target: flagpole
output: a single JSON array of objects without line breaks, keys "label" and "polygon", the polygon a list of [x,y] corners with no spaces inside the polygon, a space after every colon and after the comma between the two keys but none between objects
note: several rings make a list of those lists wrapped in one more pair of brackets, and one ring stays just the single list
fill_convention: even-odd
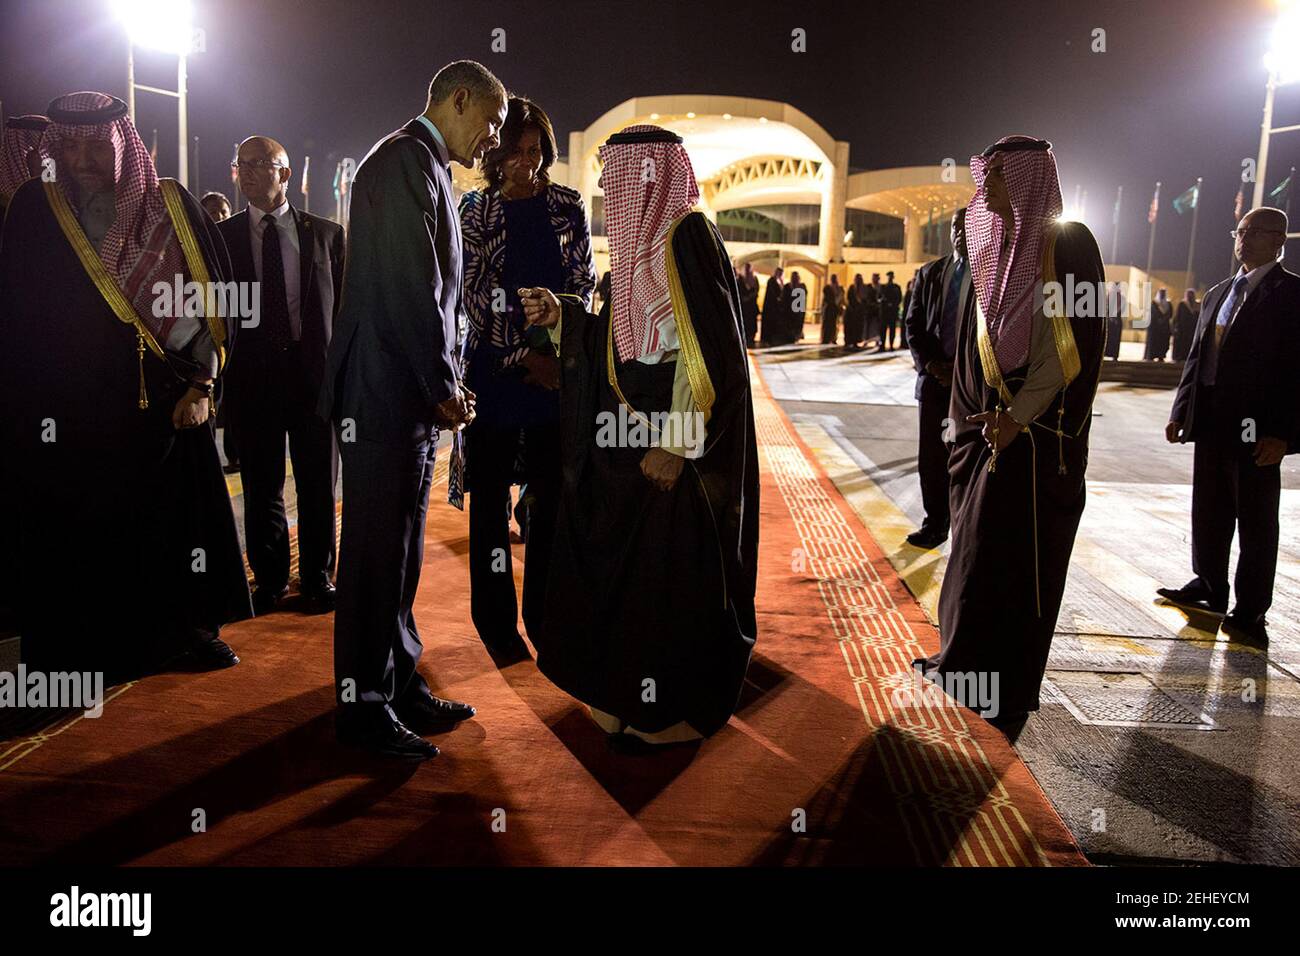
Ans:
[{"label": "flagpole", "polygon": [[1195,288],[1193,269],[1193,263],[1199,207],[1199,195],[1203,178],[1198,177],[1195,187],[1195,201],[1193,205],[1193,215],[1187,265],[1187,288]]},{"label": "flagpole", "polygon": [[[1242,208],[1244,201],[1244,179],[1239,185],[1239,190],[1236,197],[1234,208],[1234,214],[1233,227],[1236,228],[1242,215]],[[1235,253],[1235,242],[1230,245],[1230,258],[1229,275],[1235,274],[1237,265],[1237,261]]]},{"label": "flagpole", "polygon": [[1114,230],[1113,234],[1111,262],[1117,264],[1117,253],[1120,224],[1120,213],[1122,205],[1122,198],[1123,188],[1121,184],[1117,189],[1117,196],[1113,219]]},{"label": "flagpole", "polygon": [[1156,227],[1158,219],[1158,200],[1161,183],[1158,181],[1156,185],[1155,195],[1153,199],[1153,214],[1150,218],[1150,230],[1148,256],[1146,271],[1149,280],[1150,278],[1153,260],[1154,245],[1156,233]]},{"label": "flagpole", "polygon": [[301,190],[303,197],[303,212],[310,213],[309,202],[310,198],[309,191],[309,177],[310,157],[305,155],[304,160],[303,174],[301,184]]}]

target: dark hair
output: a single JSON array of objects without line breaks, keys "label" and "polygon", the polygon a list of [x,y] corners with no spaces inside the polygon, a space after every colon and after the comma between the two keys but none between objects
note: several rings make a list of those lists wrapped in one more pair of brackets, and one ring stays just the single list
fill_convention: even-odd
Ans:
[{"label": "dark hair", "polygon": [[445,65],[435,75],[431,81],[428,90],[428,102],[435,104],[442,103],[458,89],[463,87],[468,89],[474,98],[499,96],[505,97],[504,85],[483,64],[470,60],[458,60]]},{"label": "dark hair", "polygon": [[531,129],[538,130],[542,161],[537,175],[543,186],[550,185],[548,170],[556,160],[557,147],[552,125],[546,113],[529,99],[512,95],[508,101],[506,118],[501,129],[499,145],[486,153],[481,161],[481,177],[490,188],[499,188],[505,178],[501,166],[517,148],[524,133]]},{"label": "dark hair", "polygon": [[200,201],[201,204],[206,202],[211,199],[219,199],[227,205],[233,208],[232,204],[228,198],[224,193],[217,191],[209,191],[203,195]]}]

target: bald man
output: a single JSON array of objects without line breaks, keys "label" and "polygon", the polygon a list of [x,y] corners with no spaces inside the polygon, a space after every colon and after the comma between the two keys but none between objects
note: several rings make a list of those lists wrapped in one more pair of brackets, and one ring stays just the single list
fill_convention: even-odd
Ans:
[{"label": "bald man", "polygon": [[292,207],[287,196],[292,170],[285,147],[269,137],[252,136],[237,147],[238,184],[249,208],[217,224],[230,252],[235,281],[259,283],[257,324],[245,323],[227,374],[227,414],[237,437],[243,488],[246,549],[255,580],[253,603],[257,615],[270,614],[287,594],[290,570],[290,546],[284,497],[286,436],[296,489],[300,584],[304,610],[320,614],[334,608],[335,496],[339,457],[333,428],[315,413],[343,275],[344,235],[340,225]]},{"label": "bald man", "polygon": [[1238,272],[1207,291],[1166,430],[1167,442],[1195,442],[1192,506],[1192,564],[1195,577],[1182,588],[1160,588],[1157,593],[1172,604],[1220,614],[1228,610],[1230,549],[1234,531],[1239,535],[1240,555],[1234,580],[1235,606],[1222,620],[1222,631],[1231,639],[1262,648],[1268,644],[1265,614],[1271,605],[1279,541],[1280,461],[1300,449],[1300,278],[1277,261],[1289,228],[1284,211],[1264,206],[1247,213],[1234,232]]}]

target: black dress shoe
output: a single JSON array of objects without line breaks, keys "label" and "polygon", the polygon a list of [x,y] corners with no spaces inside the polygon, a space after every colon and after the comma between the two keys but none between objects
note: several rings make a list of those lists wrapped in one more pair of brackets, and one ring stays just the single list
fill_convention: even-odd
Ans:
[{"label": "black dress shoe", "polygon": [[163,669],[168,671],[203,672],[224,669],[240,664],[240,660],[231,647],[219,638],[214,635],[198,643],[186,651],[168,660],[164,665]]},{"label": "black dress shoe", "polygon": [[339,742],[345,745],[359,748],[381,756],[411,760],[427,760],[439,755],[439,749],[413,732],[386,709],[371,713],[345,716],[343,711],[336,713],[336,735]]},{"label": "black dress shoe", "polygon": [[288,594],[287,586],[277,590],[273,590],[262,587],[255,587],[252,594],[252,603],[255,616],[262,616],[273,612],[276,608],[277,603]]},{"label": "black dress shoe", "polygon": [[308,613],[317,614],[332,612],[336,606],[336,587],[327,580],[302,590],[302,594]]},{"label": "black dress shoe", "polygon": [[1181,588],[1157,588],[1157,594],[1168,602],[1186,608],[1220,614],[1224,614],[1227,609],[1227,598],[1217,599],[1196,580]]},{"label": "black dress shoe", "polygon": [[908,535],[906,539],[907,543],[915,547],[929,550],[939,548],[947,539],[947,533],[940,533],[924,529],[920,529]]},{"label": "black dress shoe", "polygon": [[398,719],[413,730],[423,733],[436,732],[449,729],[455,724],[475,716],[476,712],[475,708],[467,704],[443,699],[422,693],[409,697],[394,707]]},{"label": "black dress shoe", "polygon": [[1265,617],[1243,615],[1235,610],[1225,616],[1221,623],[1221,629],[1231,640],[1261,649],[1268,649],[1269,643]]}]

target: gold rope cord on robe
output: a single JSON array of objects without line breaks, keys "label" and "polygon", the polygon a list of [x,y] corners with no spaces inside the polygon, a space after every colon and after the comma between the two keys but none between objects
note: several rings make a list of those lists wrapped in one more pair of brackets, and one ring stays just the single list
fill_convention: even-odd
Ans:
[{"label": "gold rope cord on robe", "polygon": [[166,361],[163,350],[147,326],[143,323],[114,278],[110,276],[98,254],[91,245],[62,191],[52,182],[44,182],[44,188],[47,200],[59,225],[92,282],[118,319],[134,328],[137,338],[137,350],[139,366],[139,408],[144,411],[148,406],[143,365],[143,355],[146,347],[160,359]]},{"label": "gold rope cord on robe", "polygon": [[215,307],[215,291],[212,286],[207,266],[200,249],[180,196],[178,183],[171,179],[161,179],[159,183],[168,213],[177,234],[182,251],[192,279],[204,289],[204,314],[218,355],[218,376],[224,367],[226,359],[226,329]]}]

